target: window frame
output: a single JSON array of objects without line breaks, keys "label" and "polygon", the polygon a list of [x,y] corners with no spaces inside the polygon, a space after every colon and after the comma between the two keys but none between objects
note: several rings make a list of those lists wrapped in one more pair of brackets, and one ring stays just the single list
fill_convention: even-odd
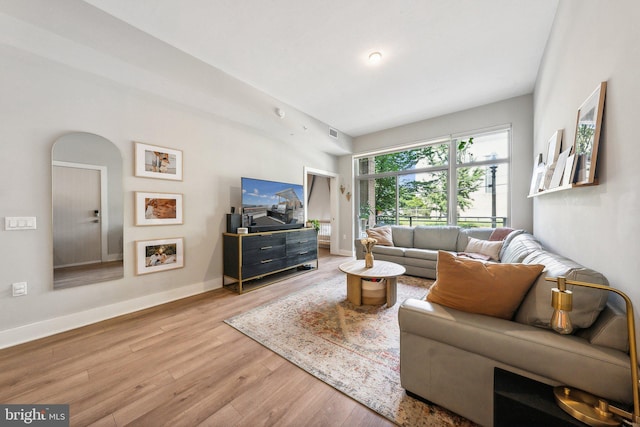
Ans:
[{"label": "window frame", "polygon": [[[400,177],[404,175],[410,175],[445,171],[447,175],[447,225],[458,225],[457,205],[458,185],[458,168],[483,167],[504,164],[508,166],[507,191],[507,214],[505,226],[509,226],[511,222],[512,161],[512,125],[502,125],[437,138],[391,147],[387,149],[363,153],[353,156],[354,168],[354,181],[356,212],[360,212],[360,182],[390,177],[395,177],[395,223],[398,223],[400,207]],[[449,150],[447,164],[407,170],[365,174],[360,173],[359,160],[365,158],[370,158],[378,156],[443,144],[448,144]],[[458,163],[457,158],[457,147],[458,141],[499,133],[506,133],[507,139],[507,158],[477,160]],[[361,215],[355,215],[359,219]]]}]

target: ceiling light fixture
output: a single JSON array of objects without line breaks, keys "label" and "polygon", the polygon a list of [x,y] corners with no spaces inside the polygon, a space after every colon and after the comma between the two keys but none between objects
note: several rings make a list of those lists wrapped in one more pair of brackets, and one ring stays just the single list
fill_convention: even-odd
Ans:
[{"label": "ceiling light fixture", "polygon": [[376,51],[371,53],[370,52],[368,59],[369,59],[369,63],[374,64],[376,64],[380,62],[382,57],[382,55],[380,52]]}]

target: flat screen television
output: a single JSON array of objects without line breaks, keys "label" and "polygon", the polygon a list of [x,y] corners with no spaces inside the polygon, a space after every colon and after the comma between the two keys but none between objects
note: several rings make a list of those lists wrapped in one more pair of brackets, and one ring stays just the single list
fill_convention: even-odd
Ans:
[{"label": "flat screen television", "polygon": [[260,232],[299,228],[304,227],[304,191],[302,185],[243,177],[241,181],[242,195],[242,206],[243,222],[251,232]]}]

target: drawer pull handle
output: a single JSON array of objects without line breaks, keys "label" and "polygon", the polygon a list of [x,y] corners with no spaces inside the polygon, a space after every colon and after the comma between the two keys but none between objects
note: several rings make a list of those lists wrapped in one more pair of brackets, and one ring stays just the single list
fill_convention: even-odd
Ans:
[{"label": "drawer pull handle", "polygon": [[266,260],[261,260],[261,264],[264,264],[269,263],[273,261],[273,259],[268,259]]},{"label": "drawer pull handle", "polygon": [[272,246],[264,246],[266,247],[262,247],[259,249],[264,250],[271,249],[274,247]]},{"label": "drawer pull handle", "polygon": [[303,240],[301,241],[299,242],[301,243],[306,243],[310,240]]},{"label": "drawer pull handle", "polygon": [[300,252],[299,255],[304,255],[309,253],[309,251],[303,251],[305,252]]}]

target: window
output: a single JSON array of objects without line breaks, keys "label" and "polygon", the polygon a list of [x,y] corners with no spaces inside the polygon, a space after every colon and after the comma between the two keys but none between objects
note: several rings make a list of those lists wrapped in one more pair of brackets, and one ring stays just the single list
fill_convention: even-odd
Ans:
[{"label": "window", "polygon": [[357,174],[358,204],[361,233],[367,227],[384,224],[413,225],[437,225],[456,224],[464,227],[503,226],[508,225],[509,165],[509,151],[510,129],[501,129],[438,140],[401,150],[357,157]]}]

